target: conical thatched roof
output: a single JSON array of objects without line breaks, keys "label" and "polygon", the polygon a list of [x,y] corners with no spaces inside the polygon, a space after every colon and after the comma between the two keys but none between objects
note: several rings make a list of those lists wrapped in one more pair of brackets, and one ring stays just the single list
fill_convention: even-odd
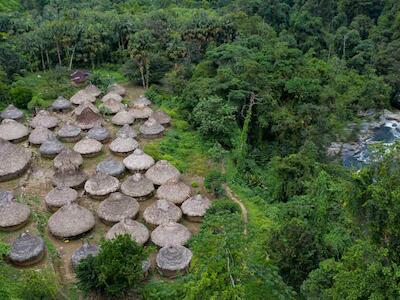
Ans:
[{"label": "conical thatched roof", "polygon": [[4,190],[0,189],[0,203],[4,201],[10,201],[14,199],[14,192],[12,191]]},{"label": "conical thatched roof", "polygon": [[83,163],[83,159],[81,155],[81,154],[70,149],[66,148],[61,153],[56,156],[53,162],[55,168],[62,171],[65,171],[79,168]]},{"label": "conical thatched roof", "polygon": [[106,235],[106,239],[113,239],[118,235],[125,234],[129,234],[133,240],[135,240],[138,244],[143,245],[149,238],[149,231],[146,227],[146,226],[138,222],[131,219],[126,218],[121,221],[113,226],[111,228],[107,233]]},{"label": "conical thatched roof", "polygon": [[151,194],[154,190],[154,186],[151,181],[146,178],[141,174],[137,173],[133,175],[128,177],[121,185],[121,192],[129,196],[137,198],[145,197]]},{"label": "conical thatched roof", "polygon": [[75,190],[68,187],[64,187],[60,186],[62,187],[56,187],[53,189],[46,195],[45,200],[46,206],[52,211],[54,211],[65,205],[69,203],[72,203],[76,201],[78,197],[78,192]]},{"label": "conical thatched roof", "polygon": [[89,156],[97,154],[102,151],[103,146],[102,143],[94,139],[86,138],[85,138],[74,145],[73,150],[85,156]]},{"label": "conical thatched roof", "polygon": [[96,256],[100,250],[98,246],[96,245],[89,245],[86,241],[83,245],[76,250],[75,251],[71,257],[71,263],[74,270],[76,270],[77,267],[82,259],[86,258],[91,255]]},{"label": "conical thatched roof", "polygon": [[166,276],[170,277],[174,277],[178,272],[184,272],[188,270],[193,255],[190,250],[183,246],[177,245],[173,246],[172,245],[161,248],[157,255],[156,260],[157,266],[160,271]]},{"label": "conical thatched roof", "polygon": [[96,172],[104,173],[113,176],[117,177],[121,176],[124,172],[125,168],[124,164],[120,161],[115,159],[109,158],[99,163],[96,167]]},{"label": "conical thatched roof", "polygon": [[80,188],[85,182],[87,178],[87,176],[83,171],[78,168],[73,169],[56,170],[52,181],[54,186],[64,186],[74,188]]},{"label": "conical thatched roof", "polygon": [[26,224],[29,218],[31,213],[30,209],[27,205],[19,203],[13,200],[9,201],[4,201],[0,202],[0,229],[7,230],[13,230],[17,229]]},{"label": "conical thatched roof", "polygon": [[156,185],[162,185],[173,179],[179,179],[180,175],[180,172],[172,165],[167,161],[165,160],[160,160],[145,173],[146,177],[150,180]]},{"label": "conical thatched roof", "polygon": [[88,131],[87,136],[89,138],[94,139],[103,143],[106,142],[107,142],[111,135],[107,128],[106,128],[102,126],[95,126]]},{"label": "conical thatched roof", "polygon": [[160,199],[150,206],[145,209],[143,216],[146,222],[153,225],[159,225],[171,222],[177,222],[181,219],[182,215],[181,209],[177,206],[171,202],[164,199]]},{"label": "conical thatched roof", "polygon": [[121,96],[125,96],[126,94],[126,89],[122,86],[118,84],[113,84],[108,88],[108,92],[112,92],[120,95]]},{"label": "conical thatched roof", "polygon": [[127,138],[128,137],[135,138],[137,137],[137,133],[129,124],[125,124],[119,129],[117,133],[117,137]]},{"label": "conical thatched roof", "polygon": [[81,137],[81,128],[78,127],[70,123],[66,123],[65,125],[58,130],[57,135],[60,140],[67,142],[74,142],[78,141]]},{"label": "conical thatched roof", "polygon": [[32,130],[29,136],[29,142],[30,144],[39,145],[45,142],[46,140],[55,138],[55,136],[53,132],[47,128],[43,127],[36,127],[36,128]]},{"label": "conical thatched roof", "polygon": [[26,138],[28,136],[29,132],[28,128],[22,124],[14,120],[10,119],[5,119],[1,122],[0,127],[0,138],[1,138],[8,141],[13,141],[17,142],[22,140]]},{"label": "conical thatched roof", "polygon": [[51,108],[54,110],[68,110],[68,109],[72,108],[72,103],[68,100],[62,96],[59,96],[52,104]]},{"label": "conical thatched roof", "polygon": [[0,138],[0,181],[10,180],[17,177],[26,170],[31,160],[31,152],[27,150],[22,147],[15,145],[5,140]]},{"label": "conical thatched roof", "polygon": [[92,213],[87,209],[75,203],[71,203],[63,206],[55,213],[51,216],[48,222],[48,229],[55,237],[60,238],[71,238],[76,237],[89,231],[95,226],[95,219]]},{"label": "conical thatched roof", "polygon": [[144,124],[140,126],[139,130],[143,138],[156,138],[162,136],[162,135],[164,131],[165,130],[163,126],[156,121],[155,119],[151,118],[149,118]]},{"label": "conical thatched roof", "polygon": [[43,259],[45,252],[45,245],[44,241],[41,237],[37,236],[33,236],[26,232],[24,232],[14,241],[11,247],[11,251],[7,255],[8,259],[14,264],[20,266],[25,266],[34,264],[38,262]]},{"label": "conical thatched roof", "polygon": [[88,94],[93,96],[96,97],[100,96],[101,92],[102,91],[95,86],[96,85],[90,84],[88,85],[82,90]]},{"label": "conical thatched roof", "polygon": [[109,147],[111,151],[117,154],[121,154],[125,155],[130,153],[134,151],[139,145],[139,144],[135,139],[131,138],[125,138],[117,137],[116,139],[112,141]]},{"label": "conical thatched roof", "polygon": [[39,149],[40,154],[45,157],[53,157],[60,153],[65,147],[60,141],[55,138],[51,139],[49,139],[42,143]]},{"label": "conical thatched roof", "polygon": [[191,233],[186,227],[181,224],[174,222],[170,222],[168,223],[159,225],[151,234],[151,241],[156,245],[160,247],[164,247],[170,245],[185,245],[191,237]]},{"label": "conical thatched roof", "polygon": [[199,194],[198,194],[194,196],[185,201],[181,206],[181,208],[183,212],[188,218],[193,220],[194,221],[195,221],[204,216],[211,203],[209,199]]},{"label": "conical thatched roof", "polygon": [[83,102],[83,103],[76,108],[75,107],[74,113],[76,122],[79,127],[83,129],[89,129],[101,125],[102,119],[96,106],[89,102]]},{"label": "conical thatched roof", "polygon": [[37,114],[30,122],[30,126],[33,128],[39,127],[52,128],[56,127],[59,123],[59,119],[51,114],[51,113],[45,110],[40,110]]},{"label": "conical thatched roof", "polygon": [[170,124],[171,120],[170,116],[163,111],[161,110],[160,110],[153,112],[153,113],[150,117],[156,120],[159,124],[163,125],[167,125]]},{"label": "conical thatched roof", "polygon": [[92,197],[97,198],[103,198],[119,189],[120,184],[118,179],[112,176],[102,173],[96,173],[96,174],[87,180],[84,187],[85,191]]},{"label": "conical thatched roof", "polygon": [[150,108],[144,105],[141,106],[132,108],[129,110],[135,119],[146,119],[150,117],[153,113],[153,110]]},{"label": "conical thatched roof", "polygon": [[190,197],[191,189],[190,187],[181,181],[180,181],[175,178],[173,178],[166,183],[160,186],[158,189],[156,194],[157,198],[161,199],[165,199],[170,201],[176,204],[180,204],[186,200]]},{"label": "conical thatched roof", "polygon": [[137,172],[144,171],[148,169],[152,166],[154,165],[155,161],[151,156],[146,154],[140,149],[136,149],[134,152],[123,160],[123,163],[126,167],[128,169],[132,172]]},{"label": "conical thatched roof", "polygon": [[107,99],[109,100],[104,101],[102,105],[100,106],[104,108],[106,113],[111,114],[115,114],[125,109],[125,105],[120,102],[116,100],[112,99]]},{"label": "conical thatched roof", "polygon": [[131,124],[134,122],[134,118],[131,113],[125,110],[119,112],[112,118],[111,122],[116,125],[121,126],[125,125],[126,124]]},{"label": "conical thatched roof", "polygon": [[92,94],[84,90],[81,90],[79,91],[71,97],[70,101],[74,104],[76,105],[80,105],[85,102],[89,102],[92,103],[96,101],[96,97]]},{"label": "conical thatched roof", "polygon": [[111,194],[108,198],[101,202],[97,211],[99,218],[107,224],[110,224],[119,222],[125,218],[134,219],[137,215],[139,211],[139,204],[136,199],[130,197],[120,193],[116,192]]},{"label": "conical thatched roof", "polygon": [[114,92],[110,92],[103,96],[103,97],[101,101],[104,103],[110,100],[112,100],[120,103],[121,102],[123,98],[118,94]]},{"label": "conical thatched roof", "polygon": [[152,102],[146,97],[142,95],[141,96],[134,100],[132,104],[133,108],[134,107],[140,106],[139,107],[143,105],[148,106],[152,104]]},{"label": "conical thatched roof", "polygon": [[0,115],[1,120],[2,119],[6,119],[21,120],[23,117],[23,112],[17,108],[13,105],[9,105]]}]

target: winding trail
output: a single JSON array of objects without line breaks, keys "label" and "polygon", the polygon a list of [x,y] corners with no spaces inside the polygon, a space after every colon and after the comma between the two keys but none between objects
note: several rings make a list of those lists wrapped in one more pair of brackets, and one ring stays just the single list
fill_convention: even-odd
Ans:
[{"label": "winding trail", "polygon": [[226,193],[229,198],[240,206],[241,210],[242,217],[244,224],[244,235],[247,235],[248,231],[247,229],[248,221],[248,213],[247,209],[243,203],[230,188],[226,183],[224,184],[223,185],[224,190],[225,188]]}]

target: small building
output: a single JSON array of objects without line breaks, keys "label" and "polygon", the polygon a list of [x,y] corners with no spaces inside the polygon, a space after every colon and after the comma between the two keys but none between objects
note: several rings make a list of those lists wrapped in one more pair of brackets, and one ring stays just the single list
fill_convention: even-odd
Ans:
[{"label": "small building", "polygon": [[90,75],[90,72],[89,72],[85,70],[76,70],[70,75],[70,79],[75,83],[78,84],[82,83],[86,81]]}]

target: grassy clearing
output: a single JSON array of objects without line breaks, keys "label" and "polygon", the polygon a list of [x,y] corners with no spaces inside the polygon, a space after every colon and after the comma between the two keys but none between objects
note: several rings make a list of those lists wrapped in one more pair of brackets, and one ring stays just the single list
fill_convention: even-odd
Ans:
[{"label": "grassy clearing", "polygon": [[120,83],[126,83],[130,80],[121,72],[119,65],[108,64],[104,64],[92,70],[93,73],[96,73],[103,77],[112,79],[114,81]]},{"label": "grassy clearing", "polygon": [[0,0],[0,12],[12,12],[20,9],[20,1],[18,0]]}]

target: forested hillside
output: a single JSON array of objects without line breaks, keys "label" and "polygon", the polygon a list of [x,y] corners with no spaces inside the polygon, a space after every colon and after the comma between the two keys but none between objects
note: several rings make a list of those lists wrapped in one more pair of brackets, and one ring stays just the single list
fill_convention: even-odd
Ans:
[{"label": "forested hillside", "polygon": [[[226,198],[226,186],[239,197],[248,210],[248,225],[242,220],[238,206],[225,203],[208,213],[198,234],[190,241],[194,256],[189,274],[170,281],[153,279],[142,286],[139,294],[146,299],[400,299],[400,167],[399,144],[378,152],[378,159],[358,170],[344,167],[340,157],[327,155],[327,147],[333,142],[348,142],[354,140],[366,111],[400,108],[400,2],[396,0],[173,0],[92,0],[88,1],[38,0],[0,1],[0,111],[11,103],[28,112],[47,105],[61,95],[70,96],[76,91],[64,81],[74,69],[85,69],[93,71],[92,82],[99,86],[107,86],[112,77],[121,76],[146,89],[146,96],[158,105],[173,110],[179,120],[186,120],[189,124],[180,128],[156,149],[166,157],[174,157],[180,165],[194,164],[190,153],[201,149],[214,166],[205,176],[205,185],[218,198]],[[0,271],[0,296],[2,278],[7,275]]]}]

